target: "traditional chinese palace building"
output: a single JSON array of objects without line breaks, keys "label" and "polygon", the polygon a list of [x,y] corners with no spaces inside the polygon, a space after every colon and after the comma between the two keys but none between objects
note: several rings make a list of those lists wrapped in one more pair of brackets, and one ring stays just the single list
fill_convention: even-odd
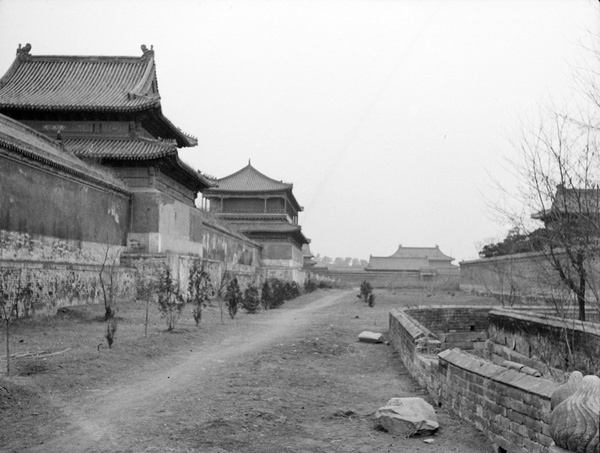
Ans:
[{"label": "traditional chinese palace building", "polygon": [[261,264],[268,269],[268,276],[282,277],[287,274],[297,272],[302,268],[304,261],[303,246],[311,241],[304,236],[298,221],[298,214],[303,210],[293,194],[293,184],[285,183],[271,178],[258,171],[249,162],[247,166],[228,176],[215,180],[215,186],[205,190],[203,195],[208,201],[210,211],[248,237],[262,246]]},{"label": "traditional chinese palace building", "polygon": [[454,273],[458,271],[458,266],[452,264],[453,258],[444,254],[438,246],[432,247],[403,247],[401,244],[393,255],[384,257],[371,256],[368,265],[364,270],[374,272],[393,272],[418,274],[421,279],[432,279],[439,275],[446,275]]},{"label": "traditional chinese palace building", "polygon": [[[67,209],[64,204],[73,199],[93,205],[93,198],[86,199],[89,188],[61,185],[56,178],[37,195],[51,208],[37,212],[27,207],[27,194],[17,188],[19,180],[7,178],[0,182],[1,191],[14,190],[21,194],[18,198],[2,199],[1,214],[6,221],[0,225],[0,230],[26,236],[34,244],[43,243],[48,238],[67,241],[74,248],[87,244],[102,244],[126,248],[128,253],[168,256],[169,263],[183,262],[183,256],[199,257],[227,264],[228,271],[237,270],[251,274],[259,267],[260,245],[229,227],[213,215],[194,206],[196,197],[215,183],[180,160],[178,148],[197,146],[197,140],[177,127],[163,114],[157,80],[154,50],[142,46],[142,56],[32,56],[30,44],[18,49],[14,62],[0,81],[0,113],[23,125],[30,135],[41,134],[53,142],[56,149],[89,168],[101,168],[122,183],[126,191],[125,210],[120,196],[119,203],[98,205],[96,215],[102,217],[102,221],[92,222],[79,219],[77,205]],[[47,164],[44,171],[57,174],[54,164]],[[71,191],[80,191],[78,199],[70,195]],[[22,160],[18,163],[23,169],[26,163]]]}]

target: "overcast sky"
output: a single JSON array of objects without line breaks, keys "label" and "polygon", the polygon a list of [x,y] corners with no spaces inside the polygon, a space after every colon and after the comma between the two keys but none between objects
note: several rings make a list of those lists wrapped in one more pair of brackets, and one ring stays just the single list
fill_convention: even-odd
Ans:
[{"label": "overcast sky", "polygon": [[294,183],[294,195],[305,209],[299,220],[315,254],[362,258],[391,255],[399,246],[438,246],[459,261],[477,257],[476,242],[505,235],[509,225],[498,224],[487,204],[496,197],[490,178],[502,179],[503,160],[517,154],[512,145],[523,119],[531,118],[547,102],[569,102],[574,92],[573,67],[598,65],[584,48],[599,44],[600,13],[598,0],[509,0],[283,1],[188,1],[0,0],[0,74],[4,74],[14,59],[18,44],[32,43],[32,55],[141,55],[140,44],[154,45],[163,112],[177,126],[198,138],[199,146],[180,152],[185,161],[204,172],[222,178],[244,167],[250,158],[254,167],[272,178]]}]

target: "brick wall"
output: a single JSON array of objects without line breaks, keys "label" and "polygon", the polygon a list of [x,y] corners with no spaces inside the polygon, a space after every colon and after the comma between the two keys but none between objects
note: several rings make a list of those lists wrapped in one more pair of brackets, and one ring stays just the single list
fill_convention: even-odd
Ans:
[{"label": "brick wall", "polygon": [[550,412],[550,396],[558,384],[542,378],[537,378],[497,365],[458,349],[447,349],[436,355],[431,354],[435,348],[423,349],[422,344],[427,343],[433,346],[433,333],[405,312],[393,309],[390,315],[390,338],[401,359],[409,371],[429,392],[437,404],[446,407],[484,432],[498,448],[498,451],[515,452],[549,453],[550,439],[548,429],[548,419]]},{"label": "brick wall", "polygon": [[389,335],[392,342],[398,351],[404,364],[414,378],[418,381],[420,385],[428,389],[432,393],[437,393],[437,387],[434,370],[437,365],[437,355],[441,349],[441,344],[434,334],[425,327],[402,311],[393,309],[390,313]]},{"label": "brick wall", "polygon": [[448,305],[444,306],[427,306],[408,308],[404,311],[412,320],[432,331],[441,344],[441,350],[458,347],[464,350],[474,349],[478,343],[486,341],[487,337],[488,315],[491,307],[471,306],[459,306]]},{"label": "brick wall", "polygon": [[430,306],[415,308],[409,308],[406,311],[410,316],[436,333],[461,332],[486,331],[488,325],[488,317],[491,307],[471,306],[457,306],[447,305],[445,306]]},{"label": "brick wall", "polygon": [[487,434],[494,444],[509,452],[547,453],[552,442],[549,433],[550,397],[558,384],[545,379],[537,378],[487,362],[457,349],[443,351],[439,355],[438,374],[440,394],[439,402]]},{"label": "brick wall", "polygon": [[509,346],[512,350],[545,363],[549,367],[571,370],[578,370],[585,374],[597,374],[597,359],[600,355],[600,325],[595,323],[581,321],[533,312],[524,312],[520,310],[502,309],[498,308],[490,312],[490,319],[489,336],[490,340],[497,344]]}]

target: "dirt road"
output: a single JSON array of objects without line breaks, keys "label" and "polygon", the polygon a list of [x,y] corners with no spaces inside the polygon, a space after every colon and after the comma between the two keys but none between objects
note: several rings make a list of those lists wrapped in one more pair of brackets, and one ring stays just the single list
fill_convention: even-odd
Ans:
[{"label": "dirt road", "polygon": [[386,332],[388,307],[368,308],[355,297],[354,292],[323,292],[323,297],[311,302],[288,302],[285,308],[242,318],[228,333],[216,333],[154,364],[152,370],[132,370],[110,383],[104,382],[61,405],[70,422],[55,429],[50,425],[46,427],[47,438],[39,445],[25,450],[35,452],[250,452],[383,452],[390,451],[443,453],[453,451],[470,453],[494,451],[481,434],[441,410],[438,415],[441,427],[432,444],[423,443],[423,439],[398,438],[377,429],[372,414],[391,397],[425,395],[400,364],[390,346],[356,343],[356,334],[365,329]]}]

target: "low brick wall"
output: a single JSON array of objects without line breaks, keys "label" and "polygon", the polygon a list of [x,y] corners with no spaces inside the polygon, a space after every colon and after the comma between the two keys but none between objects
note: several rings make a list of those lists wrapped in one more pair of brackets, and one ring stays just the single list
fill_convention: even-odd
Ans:
[{"label": "low brick wall", "polygon": [[485,331],[488,326],[488,317],[491,307],[484,307],[476,305],[467,306],[463,305],[442,305],[438,306],[429,305],[405,309],[410,316],[436,333],[445,332],[454,332]]},{"label": "low brick wall", "polygon": [[507,452],[548,453],[552,440],[549,435],[550,397],[558,384],[545,379],[537,378],[491,363],[456,349],[440,352],[437,378],[439,382],[439,402],[487,434],[493,443]]},{"label": "low brick wall", "polygon": [[549,367],[581,371],[584,375],[597,373],[597,360],[600,355],[600,324],[547,315],[536,312],[499,308],[490,312],[489,339],[497,344],[505,345],[516,352],[541,361]]},{"label": "low brick wall", "polygon": [[[435,335],[405,312],[393,309],[390,313],[390,338],[401,359],[414,378],[427,389],[437,404],[446,407],[484,432],[498,448],[499,452],[518,452],[549,453],[550,440],[547,421],[550,411],[550,396],[557,384],[545,379],[537,378],[492,363],[457,349],[449,349],[432,356],[433,348],[422,351],[422,345],[434,341]],[[439,341],[436,346],[443,347]]]},{"label": "low brick wall", "polygon": [[464,350],[470,350],[475,348],[477,343],[486,341],[489,313],[492,307],[483,307],[479,305],[466,306],[462,305],[448,305],[444,306],[421,306],[405,309],[406,314],[416,322],[430,330],[441,343],[441,350],[458,347]]},{"label": "low brick wall", "polygon": [[441,344],[434,334],[425,327],[402,311],[393,309],[390,313],[390,319],[389,332],[390,338],[396,349],[400,352],[400,356],[403,362],[413,377],[418,381],[421,386],[426,387],[431,393],[436,388],[434,380],[434,367],[437,366],[437,355],[441,349]]}]

